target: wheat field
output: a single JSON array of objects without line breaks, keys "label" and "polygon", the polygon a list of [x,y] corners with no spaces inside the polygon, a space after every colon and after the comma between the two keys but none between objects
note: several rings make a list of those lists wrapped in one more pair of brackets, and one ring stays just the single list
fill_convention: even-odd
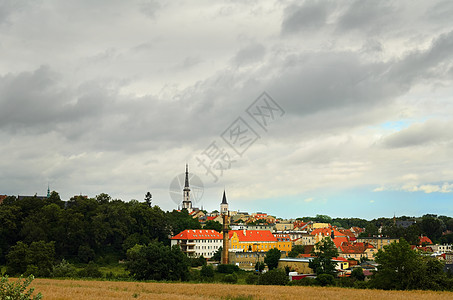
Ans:
[{"label": "wheat field", "polygon": [[363,290],[331,287],[327,288],[319,287],[277,286],[238,285],[220,284],[161,283],[122,282],[43,279],[35,279],[31,284],[37,291],[43,293],[43,300],[86,299],[200,299],[316,299],[387,299],[418,299],[422,300],[439,299],[453,299],[453,292],[420,291],[395,291]]}]

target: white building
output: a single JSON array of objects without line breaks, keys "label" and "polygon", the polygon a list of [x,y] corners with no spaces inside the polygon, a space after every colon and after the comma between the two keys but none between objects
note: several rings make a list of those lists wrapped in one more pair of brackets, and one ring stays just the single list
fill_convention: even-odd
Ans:
[{"label": "white building", "polygon": [[212,257],[217,250],[222,247],[223,239],[223,234],[214,230],[189,230],[185,230],[171,238],[171,246],[175,245],[179,245],[184,253],[189,257],[197,257],[202,256],[206,258]]}]

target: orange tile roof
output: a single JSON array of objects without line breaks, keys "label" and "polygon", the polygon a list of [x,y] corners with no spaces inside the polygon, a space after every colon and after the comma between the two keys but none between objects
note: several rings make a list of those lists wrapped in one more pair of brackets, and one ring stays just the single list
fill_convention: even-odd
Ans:
[{"label": "orange tile roof", "polygon": [[347,237],[337,237],[333,239],[333,241],[335,244],[336,248],[339,248],[343,243],[348,244],[349,242]]},{"label": "orange tile roof", "polygon": [[262,242],[266,241],[277,242],[277,238],[268,230],[233,230],[229,231],[229,233],[230,240],[234,233],[236,233],[239,239],[239,242]]},{"label": "orange tile roof", "polygon": [[371,244],[365,243],[357,243],[353,244],[345,244],[341,245],[340,249],[343,254],[360,254],[364,253],[366,249],[371,248],[369,249],[374,248]]},{"label": "orange tile roof", "polygon": [[421,236],[419,239],[419,245],[422,245],[424,243],[429,244],[433,244],[431,240],[426,236]]},{"label": "orange tile roof", "polygon": [[214,240],[223,239],[223,234],[218,232],[214,230],[195,230],[189,229],[191,230],[185,230],[171,238],[173,240],[179,239],[200,240]]},{"label": "orange tile roof", "polygon": [[208,215],[207,220],[211,220],[211,221],[215,219],[216,218],[218,217],[216,216],[209,216]]},{"label": "orange tile roof", "polygon": [[342,237],[346,236],[346,235],[342,233],[335,229],[327,228],[318,228],[316,229],[315,229],[309,234],[314,235],[321,234],[324,236],[330,236],[332,231],[333,230],[335,238],[336,237]]}]

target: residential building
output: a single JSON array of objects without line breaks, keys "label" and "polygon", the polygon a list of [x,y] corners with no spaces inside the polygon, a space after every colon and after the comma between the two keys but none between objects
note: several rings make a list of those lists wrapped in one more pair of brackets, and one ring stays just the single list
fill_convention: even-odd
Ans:
[{"label": "residential building", "polygon": [[344,243],[338,248],[340,253],[340,256],[349,259],[355,259],[360,261],[363,257],[364,258],[368,260],[374,260],[374,257],[377,252],[377,250],[373,245],[366,243],[353,243],[355,244]]},{"label": "residential building", "polygon": [[390,244],[394,242],[399,242],[399,238],[383,237],[363,237],[361,238],[357,238],[357,242],[360,243],[367,243],[373,245],[377,250],[382,249],[383,249],[383,247]]},{"label": "residential building", "polygon": [[217,250],[222,247],[222,243],[223,235],[215,230],[185,230],[171,238],[171,246],[175,245],[179,245],[182,251],[189,257],[198,257],[203,256],[206,258],[212,257]]},{"label": "residential building", "polygon": [[274,237],[278,238],[277,239],[277,248],[281,251],[289,252],[292,248],[292,243],[289,234],[275,233],[273,233]]},{"label": "residential building", "polygon": [[292,223],[276,223],[274,226],[274,230],[277,231],[289,231],[294,229],[294,224]]},{"label": "residential building", "polygon": [[[230,246],[230,251],[237,252],[244,252],[248,251],[255,252],[259,251],[262,252],[266,252],[274,248],[278,248],[279,246],[277,238],[268,230],[232,230],[229,232]],[[291,249],[287,250],[290,251]]]},{"label": "residential building", "polygon": [[419,244],[417,245],[431,245],[433,244],[431,240],[431,238],[430,240],[427,236],[423,236],[423,235],[419,237]]},{"label": "residential building", "polygon": [[265,230],[272,231],[274,226],[272,225],[253,225],[242,223],[238,223],[240,224],[235,224],[230,226],[231,229],[234,230]]},{"label": "residential building", "polygon": [[300,238],[296,239],[293,240],[293,244],[296,245],[305,245],[303,246],[309,245],[313,245],[316,243],[315,236],[308,233],[303,233]]},{"label": "residential building", "polygon": [[236,265],[240,268],[246,270],[255,270],[255,266],[257,262],[264,262],[264,260],[266,253],[264,252],[229,252],[229,263],[232,264]]},{"label": "residential building", "polygon": [[449,244],[439,245],[440,244],[436,244],[434,245],[430,245],[434,252],[442,253],[451,252],[453,251],[453,245]]}]

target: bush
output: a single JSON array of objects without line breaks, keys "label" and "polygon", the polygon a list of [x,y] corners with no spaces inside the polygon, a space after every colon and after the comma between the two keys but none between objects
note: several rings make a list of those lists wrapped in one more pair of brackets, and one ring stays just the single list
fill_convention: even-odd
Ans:
[{"label": "bush", "polygon": [[201,270],[200,273],[200,277],[201,275],[202,280],[207,280],[209,281],[213,279],[214,277],[214,268],[210,265],[204,265]]},{"label": "bush", "polygon": [[294,286],[314,286],[318,285],[318,282],[313,278],[305,277],[299,280],[294,280],[290,282],[289,281],[289,285]]},{"label": "bush", "polygon": [[280,269],[274,269],[272,270],[267,272],[261,275],[260,276],[258,280],[258,284],[263,285],[284,285],[288,284],[289,280],[289,279],[284,270]]},{"label": "bush", "polygon": [[102,273],[101,273],[96,265],[92,262],[91,262],[83,269],[81,270],[76,274],[80,277],[99,278],[103,277],[102,276]]},{"label": "bush", "polygon": [[54,277],[73,277],[76,275],[76,271],[75,267],[63,259],[60,263],[54,266],[52,272],[51,276]]},{"label": "bush", "polygon": [[355,279],[354,279],[350,277],[341,277],[336,279],[336,285],[340,287],[354,287],[354,285]]},{"label": "bush", "polygon": [[358,281],[354,282],[354,288],[361,289],[366,289],[370,288],[370,286],[369,281]]},{"label": "bush", "polygon": [[238,266],[237,265],[225,264],[221,264],[217,266],[217,272],[227,274],[231,274],[240,270]]},{"label": "bush", "polygon": [[223,277],[222,281],[226,283],[237,283],[238,279],[236,274],[232,273],[233,274],[228,274]]},{"label": "bush", "polygon": [[334,285],[334,276],[329,274],[321,274],[316,277],[316,280],[321,286]]},{"label": "bush", "polygon": [[0,284],[0,299],[17,300],[38,300],[42,299],[42,294],[40,293],[32,297],[32,293],[34,292],[34,288],[30,288],[27,292],[27,288],[33,280],[35,278],[31,275],[23,281],[22,275],[16,282],[8,282],[8,276],[1,277]]},{"label": "bush", "polygon": [[245,280],[247,284],[256,284],[258,281],[260,275],[255,273],[252,273],[248,275]]},{"label": "bush", "polygon": [[206,258],[205,258],[202,256],[201,256],[197,258],[191,258],[190,261],[191,267],[196,267],[203,266],[207,264]]}]

